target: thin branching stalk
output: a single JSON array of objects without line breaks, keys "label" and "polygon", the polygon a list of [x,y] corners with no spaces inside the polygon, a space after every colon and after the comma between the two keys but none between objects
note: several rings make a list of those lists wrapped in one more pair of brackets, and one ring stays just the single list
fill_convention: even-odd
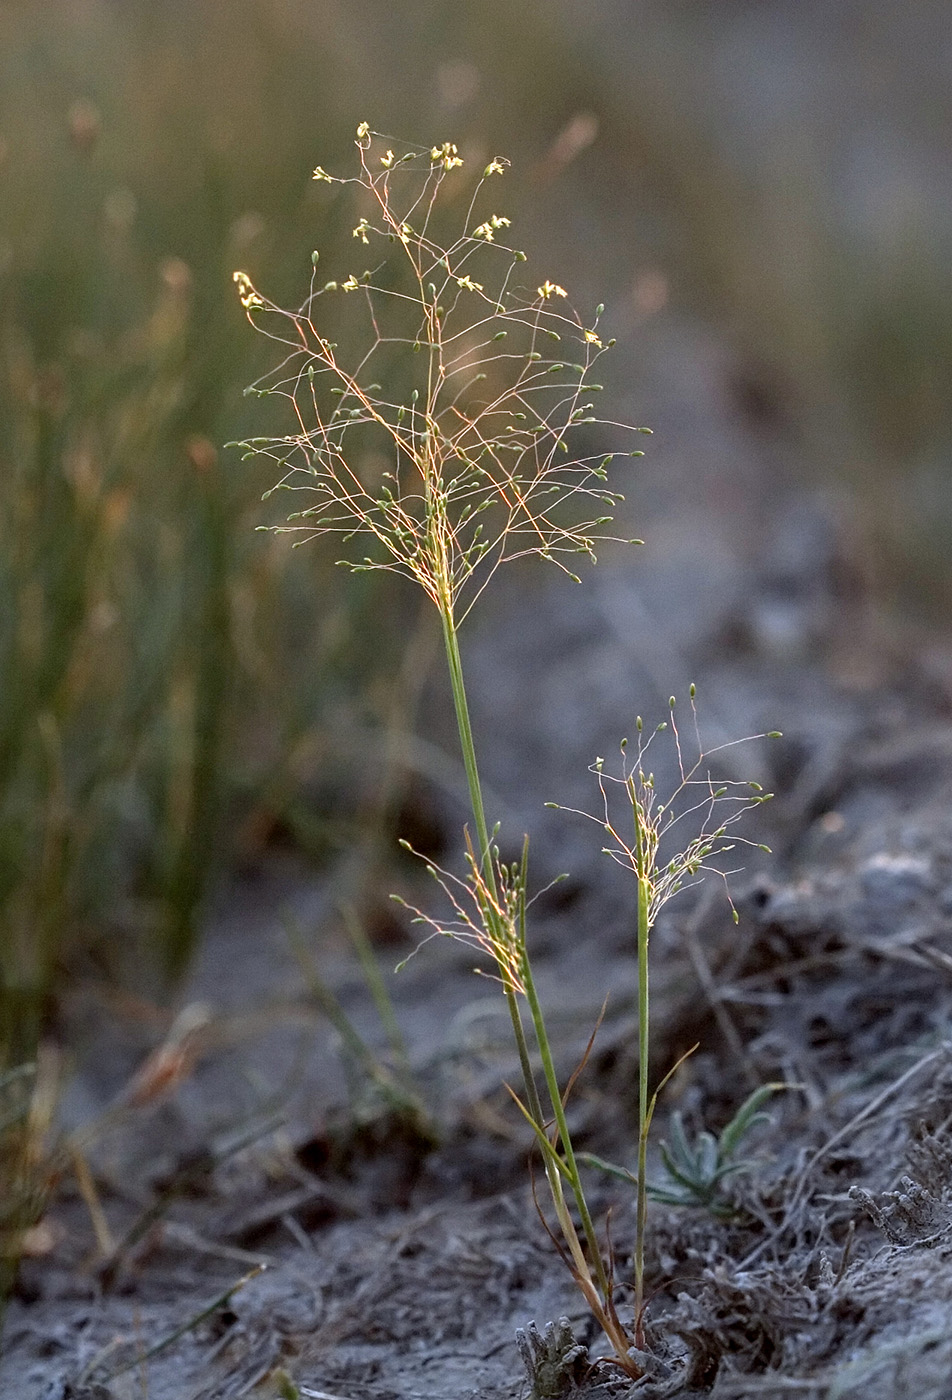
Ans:
[{"label": "thin branching stalk", "polygon": [[[453,144],[400,150],[362,123],[357,132],[359,174],[342,180],[317,166],[314,179],[332,186],[355,186],[361,213],[352,233],[359,249],[369,248],[370,266],[318,285],[315,251],[310,294],[298,311],[284,311],[259,293],[247,272],[234,275],[251,323],[283,347],[281,365],[248,391],[287,399],[297,427],[291,436],[242,443],[247,455],[264,455],[281,471],[276,489],[305,493],[305,504],[277,529],[303,532],[300,543],[326,534],[367,541],[373,553],[343,561],[356,571],[386,569],[419,584],[438,610],[473,821],[464,878],[428,867],[451,901],[451,921],[410,910],[435,935],[455,936],[488,952],[505,995],[523,1078],[523,1098],[516,1098],[539,1143],[558,1228],[572,1275],[612,1344],[615,1362],[634,1379],[643,1374],[614,1306],[611,1266],[603,1258],[572,1143],[545,1021],[533,979],[526,939],[528,840],[519,863],[502,864],[486,814],[459,648],[459,628],[501,564],[530,554],[545,559],[577,581],[565,557],[580,554],[592,560],[621,497],[606,484],[612,458],[642,453],[593,452],[594,365],[609,347],[597,330],[602,307],[584,322],[569,306],[564,288],[549,279],[528,290],[518,280],[526,254],[506,243],[507,216],[475,213],[485,185],[504,172],[507,162],[490,160],[469,198],[459,201],[462,160]],[[466,210],[451,235],[441,225],[444,187],[449,207]],[[543,1100],[532,1065],[537,1051],[545,1087]],[[601,423],[617,432],[647,431]],[[528,1008],[531,1033],[523,1018],[522,997]]]},{"label": "thin branching stalk", "polygon": [[[571,1257],[573,1275],[620,1358],[626,1358],[630,1342],[616,1316],[612,1299],[613,1289],[604,1262],[573,1149],[542,1008],[537,995],[527,950],[525,924],[528,846],[525,841],[519,879],[518,921],[519,981],[528,1004],[556,1130],[555,1143],[563,1151],[561,1164],[551,1153],[544,1153],[544,1169],[560,1230]],[[482,917],[492,944],[499,947],[504,934],[497,921],[498,893],[469,714],[456,629],[448,609],[441,614],[458,727],[479,846],[479,864],[491,897],[483,904]],[[543,1113],[518,1000],[516,984],[503,963],[498,963],[520,1062],[529,1120],[537,1130],[543,1130],[548,1117]],[[587,1260],[566,1203],[562,1182],[564,1172],[580,1216],[589,1256]]]},{"label": "thin branching stalk", "polygon": [[[697,882],[706,870],[726,880],[728,872],[713,862],[739,844],[755,845],[729,831],[748,810],[770,799],[757,782],[714,781],[710,761],[725,750],[750,740],[779,737],[775,731],[705,749],[700,742],[694,684],[690,685],[690,702],[697,756],[692,763],[687,761],[677,721],[674,696],[669,703],[669,717],[645,739],[641,717],[636,720],[637,741],[633,758],[629,757],[627,739],[621,744],[621,772],[615,776],[606,772],[601,757],[592,766],[603,799],[599,813],[576,813],[596,822],[611,841],[602,850],[636,878],[636,937],[638,972],[637,1014],[639,1051],[637,1161],[635,1175],[586,1154],[587,1163],[634,1181],[636,1192],[636,1234],[634,1256],[635,1347],[644,1350],[644,1277],[648,1195],[647,1152],[651,1123],[660,1091],[692,1050],[671,1067],[650,1096],[650,1014],[649,955],[650,935],[662,907],[677,894]],[[677,776],[670,795],[662,801],[646,761],[654,739],[669,731],[677,763]],[[614,813],[616,794],[630,810],[634,833],[630,842],[622,835]],[[666,854],[673,838],[681,847]],[[735,922],[738,915],[727,892]],[[693,823],[695,834],[687,836]]]}]

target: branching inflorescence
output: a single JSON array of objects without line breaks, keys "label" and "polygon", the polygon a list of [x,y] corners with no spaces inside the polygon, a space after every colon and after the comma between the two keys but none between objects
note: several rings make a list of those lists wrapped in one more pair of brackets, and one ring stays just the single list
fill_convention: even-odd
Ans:
[{"label": "branching inflorescence", "polygon": [[[354,241],[372,265],[321,284],[314,252],[310,294],[298,311],[284,311],[261,294],[244,271],[234,275],[249,320],[286,349],[282,364],[249,391],[283,395],[290,403],[299,429],[292,437],[251,440],[241,446],[272,459],[284,475],[272,490],[301,491],[305,502],[284,527],[301,533],[300,543],[324,534],[373,537],[376,553],[343,561],[356,569],[390,569],[417,581],[441,610],[461,622],[500,564],[530,553],[551,560],[570,573],[571,555],[594,556],[620,498],[606,483],[613,455],[587,452],[600,385],[591,381],[595,365],[608,346],[599,335],[600,306],[588,324],[570,309],[564,288],[550,281],[526,289],[518,276],[526,255],[505,241],[510,219],[477,211],[486,187],[505,171],[506,161],[492,159],[469,194],[455,145],[407,149],[398,155],[363,124],[358,130],[359,175],[341,179],[317,167],[314,178],[333,186],[353,187],[361,214],[353,228]],[[442,238],[444,208],[463,204],[455,231]],[[342,346],[329,337],[342,319],[348,332]],[[343,310],[329,301],[343,298],[358,304]]]},{"label": "branching inflorescence", "polygon": [[[601,792],[601,809],[598,813],[576,812],[597,824],[610,840],[602,852],[631,873],[637,881],[636,924],[638,981],[639,1092],[637,1173],[624,1172],[637,1186],[636,1238],[634,1253],[635,1334],[638,1347],[644,1347],[644,1263],[648,1192],[647,1173],[647,1143],[658,1094],[686,1056],[667,1072],[649,1098],[649,940],[660,911],[675,895],[698,881],[702,872],[714,873],[723,880],[735,922],[739,919],[727,885],[728,872],[714,862],[740,844],[769,848],[733,834],[730,830],[747,811],[771,799],[758,782],[714,779],[711,763],[721,754],[751,740],[781,737],[777,731],[725,743],[708,749],[702,748],[692,683],[690,693],[694,757],[687,758],[677,721],[675,697],[669,700],[669,716],[645,738],[642,718],[636,720],[637,741],[631,756],[627,740],[622,741],[620,772],[609,774],[601,757],[592,766]],[[654,739],[669,731],[676,755],[677,776],[668,795],[660,797],[646,759]],[[589,1156],[586,1163],[604,1168],[609,1165]],[[631,835],[623,834],[619,806]]]}]

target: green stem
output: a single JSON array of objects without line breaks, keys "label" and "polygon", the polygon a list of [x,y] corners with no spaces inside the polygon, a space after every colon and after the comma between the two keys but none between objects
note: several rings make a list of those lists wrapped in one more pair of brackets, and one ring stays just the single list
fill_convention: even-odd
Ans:
[{"label": "green stem", "polygon": [[[493,901],[498,897],[489,832],[487,825],[458,642],[451,603],[440,606],[441,623],[461,748],[476,831],[477,845],[484,879]],[[503,984],[522,1072],[528,1109],[534,1120],[542,1126],[544,1121],[530,1058],[529,1048],[515,990],[504,974]],[[493,911],[488,909],[487,914],[492,922],[495,918]]]},{"label": "green stem", "polygon": [[[568,1128],[551,1049],[527,953],[525,937],[525,891],[523,887],[519,935],[522,981],[543,1066],[543,1072],[564,1160],[597,1281],[606,1309],[608,1323],[613,1319],[612,1290],[585,1195]],[[440,608],[443,634],[460,741],[476,831],[483,876],[493,901],[498,898],[489,831],[487,826],[458,643],[451,605]],[[528,1044],[515,989],[504,971],[503,982],[525,1086],[527,1108],[533,1120],[543,1129],[546,1122],[530,1060]],[[559,1171],[547,1161],[546,1176],[558,1215],[565,1215],[563,1187]],[[489,906],[485,911],[491,927],[498,917]],[[525,877],[526,854],[524,850],[523,881]]]},{"label": "green stem", "polygon": [[[541,1056],[545,1080],[562,1148],[563,1156],[598,1285],[607,1306],[611,1309],[612,1289],[602,1257],[597,1236],[585,1196],[566,1118],[550,1045],[528,958],[523,958],[523,978],[526,995]],[[561,1180],[557,1187],[561,1194]]]},{"label": "green stem", "polygon": [[464,683],[462,665],[455,625],[450,606],[446,605],[440,608],[443,635],[463,759],[476,831],[478,852],[487,884],[495,897],[495,878],[490,855],[490,844],[470,718]]}]

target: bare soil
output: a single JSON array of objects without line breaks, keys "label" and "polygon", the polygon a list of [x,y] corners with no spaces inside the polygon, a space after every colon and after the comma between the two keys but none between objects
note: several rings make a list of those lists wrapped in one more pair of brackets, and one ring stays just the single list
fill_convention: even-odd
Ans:
[{"label": "bare soil", "polygon": [[[670,443],[642,483],[649,550],[607,559],[579,590],[529,572],[464,641],[486,781],[507,842],[531,829],[537,886],[566,869],[573,877],[539,897],[530,939],[565,1079],[579,1060],[606,994],[607,1016],[570,1108],[579,1145],[632,1166],[636,1075],[631,889],[598,851],[597,830],[541,803],[591,807],[597,794],[587,768],[598,753],[609,759],[639,710],[651,721],[695,678],[705,734],[715,740],[778,727],[785,738],[742,750],[739,770],[778,792],[747,834],[774,847],[731,880],[741,923],[735,927],[716,881],[670,905],[653,936],[653,1065],[658,1077],[695,1042],[700,1046],[664,1092],[655,1127],[658,1141],[677,1107],[691,1132],[720,1129],[756,1083],[786,1082],[750,1145],[751,1171],[733,1178],[731,1215],[652,1205],[648,1237],[650,1375],[633,1385],[602,1359],[602,1343],[535,1213],[526,1165],[531,1144],[503,1085],[518,1080],[502,999],[493,981],[473,978],[473,954],[445,941],[425,948],[393,979],[389,971],[414,945],[386,898],[389,887],[434,902],[412,865],[394,865],[364,904],[425,1114],[401,1113],[329,1026],[287,930],[296,925],[324,980],[383,1063],[393,1061],[365,979],[339,928],[338,900],[353,889],[353,861],[316,875],[291,853],[255,864],[221,891],[181,1006],[201,1006],[167,1097],[143,1078],[169,1034],[170,1019],[91,984],[78,987],[63,1014],[78,1061],[61,1109],[65,1128],[89,1125],[81,1168],[65,1171],[24,1263],[6,1318],[0,1394],[13,1400],[220,1400],[297,1394],[317,1400],[511,1400],[531,1394],[514,1333],[567,1319],[583,1354],[534,1385],[584,1398],[739,1396],[943,1400],[952,1394],[952,728],[946,672],[922,644],[884,645],[852,545],[834,506],[781,484],[791,445],[762,437],[730,400],[728,370],[702,340],[693,344],[693,378],[676,379],[686,353],[683,327],[673,338],[665,407]],[[452,867],[464,815],[445,705],[435,682],[417,738],[406,737],[404,820]],[[634,1198],[622,1183],[593,1176],[593,1202],[612,1239],[622,1315],[629,1304]]]}]

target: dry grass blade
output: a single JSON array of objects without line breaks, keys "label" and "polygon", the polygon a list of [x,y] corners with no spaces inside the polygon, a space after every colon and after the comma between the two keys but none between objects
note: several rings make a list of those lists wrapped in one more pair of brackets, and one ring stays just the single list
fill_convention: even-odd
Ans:
[{"label": "dry grass blade", "polygon": [[780,1222],[741,1262],[738,1267],[746,1270],[780,1239],[797,1217],[814,1168],[832,1149],[847,1139],[896,1094],[905,1087],[924,1069],[942,1059],[948,1059],[952,1046],[944,1044],[938,1049],[926,1054],[877,1095],[812,1154],[800,1174]]},{"label": "dry grass blade", "polygon": [[235,1293],[245,1287],[262,1273],[267,1266],[261,1262],[230,1285],[197,1313],[191,1316],[172,1332],[159,1340],[142,1353],[108,1372],[104,1380],[109,1383],[140,1366],[144,1366],[155,1357],[168,1349],[221,1308],[226,1307]]}]

